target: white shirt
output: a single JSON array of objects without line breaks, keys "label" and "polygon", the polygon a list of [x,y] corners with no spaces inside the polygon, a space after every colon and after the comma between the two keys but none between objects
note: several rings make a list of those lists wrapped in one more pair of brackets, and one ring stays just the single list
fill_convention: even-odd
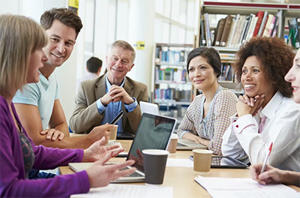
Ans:
[{"label": "white shirt", "polygon": [[100,77],[95,73],[94,73],[89,72],[85,74],[80,80],[80,82],[82,82],[87,80],[91,80]]},{"label": "white shirt", "polygon": [[[279,168],[297,171],[300,171],[300,105],[295,103],[292,99],[284,97],[278,92],[277,92],[263,109],[255,116],[249,114],[242,116],[239,118],[232,118],[232,122],[228,129],[225,132],[223,137],[222,150],[223,155],[232,157],[236,159],[244,159],[248,155],[251,163],[254,164],[263,162],[268,152],[270,144],[273,142],[273,147],[269,161],[269,164]],[[258,133],[259,123],[262,116],[267,117],[261,134]]]}]

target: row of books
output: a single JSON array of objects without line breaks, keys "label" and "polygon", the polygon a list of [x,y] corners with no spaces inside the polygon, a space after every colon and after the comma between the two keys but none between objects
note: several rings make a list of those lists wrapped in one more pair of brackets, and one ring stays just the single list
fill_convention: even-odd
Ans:
[{"label": "row of books", "polygon": [[281,37],[282,22],[283,14],[282,10],[279,10],[276,15],[271,14],[266,11],[259,11],[256,15],[252,14],[248,15],[239,15],[241,14],[233,15],[227,15],[226,17],[219,20],[216,29],[210,27],[209,14],[205,13],[203,18],[200,23],[200,46],[219,46],[226,47],[237,48],[244,42],[249,40],[253,37],[258,36],[274,37],[276,36]]},{"label": "row of books", "polygon": [[162,89],[156,88],[154,91],[154,99],[165,100],[185,101],[190,101],[191,97],[191,90],[180,90],[173,88]]},{"label": "row of books", "polygon": [[292,18],[288,20],[289,33],[287,43],[293,47],[297,49],[300,48],[300,18]]},{"label": "row of books", "polygon": [[233,81],[234,77],[234,72],[232,67],[231,64],[225,64],[223,63],[221,67],[221,75],[220,73],[219,80],[222,81]]},{"label": "row of books", "polygon": [[156,55],[155,53],[156,62],[160,62],[174,64],[184,64],[187,57],[189,51],[183,48],[167,47],[157,46],[156,49]]},{"label": "row of books", "polygon": [[155,78],[156,80],[165,81],[182,82],[187,82],[187,73],[186,69],[169,68],[163,69],[156,67],[155,70]]}]

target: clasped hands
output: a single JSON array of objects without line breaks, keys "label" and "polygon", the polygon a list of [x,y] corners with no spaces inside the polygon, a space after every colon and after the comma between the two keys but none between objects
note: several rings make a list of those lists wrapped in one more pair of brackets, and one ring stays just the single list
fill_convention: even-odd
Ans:
[{"label": "clasped hands", "polygon": [[256,115],[259,110],[262,107],[265,97],[262,93],[262,95],[257,95],[254,97],[250,97],[246,95],[240,96],[239,95],[239,99],[236,105],[237,113],[239,117],[240,117],[247,114]]},{"label": "clasped hands", "polygon": [[107,105],[111,102],[116,102],[121,101],[125,104],[130,104],[134,102],[134,99],[130,96],[128,94],[123,87],[118,86],[116,85],[112,85],[109,91],[100,99],[102,104],[106,106]]}]

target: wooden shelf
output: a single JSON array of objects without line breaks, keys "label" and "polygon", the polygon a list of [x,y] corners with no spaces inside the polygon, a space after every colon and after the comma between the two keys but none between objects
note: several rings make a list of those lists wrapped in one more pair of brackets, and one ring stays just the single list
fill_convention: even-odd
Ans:
[{"label": "wooden shelf", "polygon": [[202,11],[206,13],[215,14],[235,14],[237,13],[246,15],[263,10],[267,11],[270,13],[275,13],[279,10],[281,10],[285,11],[287,17],[288,16],[294,16],[299,15],[300,9],[300,4],[296,4],[274,3],[254,3],[248,2],[250,3],[242,2],[222,2],[208,1],[204,1],[202,7]]}]

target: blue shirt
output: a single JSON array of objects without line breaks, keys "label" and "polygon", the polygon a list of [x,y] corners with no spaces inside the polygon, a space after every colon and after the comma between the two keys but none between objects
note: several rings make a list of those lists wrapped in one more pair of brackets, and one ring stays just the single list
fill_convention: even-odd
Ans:
[{"label": "blue shirt", "polygon": [[55,100],[58,99],[58,85],[57,80],[55,74],[50,75],[48,79],[44,76],[45,75],[40,74],[40,81],[36,83],[30,83],[25,85],[22,89],[17,91],[16,94],[13,99],[13,103],[28,104],[32,105],[37,106],[39,111],[42,123],[43,130],[48,129],[49,123],[52,113]]},{"label": "blue shirt", "polygon": [[[111,102],[106,106],[103,105],[100,99],[98,99],[96,103],[97,105],[98,111],[101,115],[105,110],[104,117],[101,123],[102,124],[110,123],[118,114],[122,109],[122,101],[115,102]],[[127,112],[132,112],[137,106],[137,102],[136,98],[132,98],[134,99],[134,102],[130,104],[124,104],[125,108]],[[119,134],[123,132],[122,119],[121,119],[117,122],[118,128],[118,134]],[[106,93],[109,91],[112,85],[111,84],[106,75],[105,79],[106,85]],[[123,87],[124,87],[125,81],[124,83],[124,79],[120,86]]]}]

